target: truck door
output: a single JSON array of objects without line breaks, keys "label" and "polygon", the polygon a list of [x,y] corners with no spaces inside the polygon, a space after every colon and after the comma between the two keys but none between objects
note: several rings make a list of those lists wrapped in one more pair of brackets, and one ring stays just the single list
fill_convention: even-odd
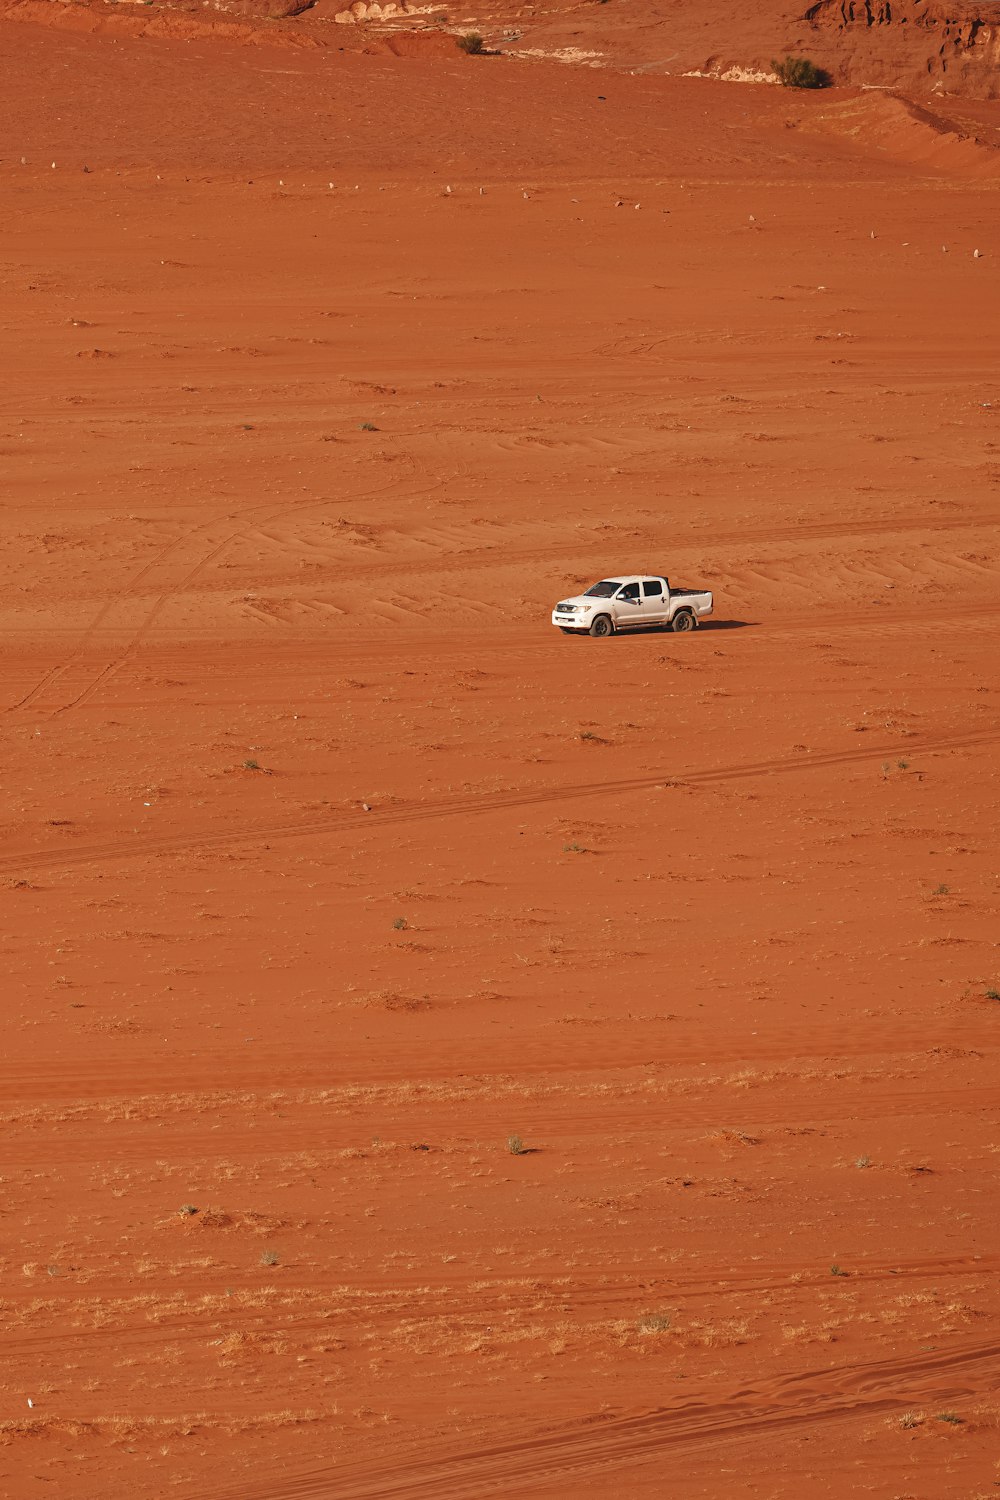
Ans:
[{"label": "truck door", "polygon": [[669,595],[664,593],[664,582],[660,577],[643,580],[642,589],[641,616],[643,623],[654,624],[662,623],[667,617],[669,606]]},{"label": "truck door", "polygon": [[642,616],[642,602],[639,583],[633,582],[624,585],[615,597],[613,604],[616,625],[620,628],[633,627],[640,623]]}]

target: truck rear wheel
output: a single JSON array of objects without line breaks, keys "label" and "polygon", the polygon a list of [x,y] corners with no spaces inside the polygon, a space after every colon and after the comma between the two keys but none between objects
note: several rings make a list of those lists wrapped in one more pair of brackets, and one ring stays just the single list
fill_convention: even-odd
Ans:
[{"label": "truck rear wheel", "polygon": [[601,614],[597,616],[592,622],[589,630],[589,634],[594,637],[603,637],[610,636],[613,632],[614,627],[609,616]]},{"label": "truck rear wheel", "polygon": [[695,627],[695,620],[693,615],[688,610],[682,610],[675,615],[672,624],[672,630],[677,633],[692,631]]}]

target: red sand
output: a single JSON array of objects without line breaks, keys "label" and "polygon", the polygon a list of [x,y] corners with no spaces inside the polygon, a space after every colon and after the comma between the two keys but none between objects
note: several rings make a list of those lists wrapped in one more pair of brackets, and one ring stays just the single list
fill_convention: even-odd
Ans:
[{"label": "red sand", "polygon": [[[22,1500],[291,1500],[295,1497],[657,1497],[985,1497],[996,1485],[998,1042],[996,884],[1000,248],[989,106],[960,106],[984,135],[979,146],[911,102],[590,72],[551,64],[278,51],[4,26],[5,341],[3,609],[5,1008],[2,1492]],[[555,599],[602,573],[658,569],[716,592],[716,618],[696,635],[567,641],[547,623]]]}]

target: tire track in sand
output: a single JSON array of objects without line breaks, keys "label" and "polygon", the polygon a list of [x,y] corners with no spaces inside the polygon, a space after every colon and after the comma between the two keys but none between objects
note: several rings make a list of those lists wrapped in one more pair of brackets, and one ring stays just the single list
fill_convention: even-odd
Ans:
[{"label": "tire track in sand", "polygon": [[[281,1278],[281,1295],[298,1328],[323,1325],[327,1308],[307,1302],[309,1294],[347,1299],[341,1311],[351,1315],[362,1299],[393,1299],[395,1312],[423,1309],[429,1319],[438,1315],[430,1299],[447,1300],[450,1315],[484,1316],[484,1298],[502,1295],[512,1306],[520,1299],[532,1311],[539,1296],[550,1298],[549,1311],[562,1312],[555,1304],[572,1300],[573,1310],[641,1306],[653,1299],[702,1302],[706,1297],[748,1297],[829,1287],[829,1270],[814,1258],[746,1269],[726,1265],[688,1270],[618,1263],[582,1268],[522,1267],[516,1275],[503,1276],[478,1266],[439,1276],[422,1271],[331,1278],[323,1272],[309,1276],[292,1273]],[[908,1261],[852,1260],[850,1275],[855,1284],[896,1283],[994,1276],[1000,1268],[1000,1255],[930,1256]],[[16,1330],[18,1348],[42,1348],[74,1336],[81,1341],[118,1337],[122,1327],[111,1324],[76,1329],[72,1336],[64,1325],[49,1333]],[[134,1301],[135,1281],[106,1279],[97,1290],[86,1284],[63,1289],[63,1302]],[[194,1299],[208,1292],[224,1296],[232,1280],[232,1270],[223,1266],[200,1275]],[[7,1314],[29,1310],[38,1297],[37,1286],[10,1289],[4,1301]],[[266,1305],[242,1307],[241,1317],[266,1323],[272,1312]],[[159,1339],[158,1325],[144,1330],[152,1343]],[[301,1306],[292,1305],[295,1294],[305,1294]],[[183,1312],[174,1321],[183,1329]]]},{"label": "tire track in sand", "polygon": [[[245,537],[249,532],[331,502],[329,497],[288,506],[277,511],[255,506],[204,522],[166,546],[135,575],[127,587],[108,597],[67,658],[49,669],[22,697],[8,706],[8,713],[34,709],[50,714],[62,713],[84,703],[130,659],[137,645],[170,600],[177,596],[230,544]],[[915,531],[934,533],[995,525],[991,517],[918,517],[866,521],[797,523],[705,536],[696,531],[675,539],[675,550],[735,545],[750,546],[905,533]],[[406,573],[455,572],[477,556],[492,563],[500,552],[503,566],[551,557],[558,560],[582,554],[579,545],[568,550],[565,543],[537,546],[528,550],[506,547],[502,538],[474,548],[461,564],[443,558],[399,563]],[[87,654],[102,632],[124,635],[124,645],[118,653],[95,661]],[[136,591],[143,583],[156,596],[136,620]],[[404,483],[400,480],[350,498],[358,501],[380,495]],[[785,618],[784,627],[815,624],[815,616],[805,616],[800,620]],[[358,560],[353,572],[364,575],[375,570],[373,564]],[[957,611],[964,616],[992,612],[988,606]],[[889,623],[909,623],[926,618],[925,611]],[[949,619],[956,618],[956,610],[949,609]]]},{"label": "tire track in sand", "polygon": [[143,836],[63,851],[45,850],[9,855],[0,862],[0,872],[24,873],[49,867],[65,868],[92,862],[155,855],[188,854],[253,841],[292,837],[333,836],[364,827],[372,829],[406,823],[514,810],[600,796],[616,796],[663,787],[710,785],[749,778],[884,759],[904,748],[910,756],[973,748],[1000,740],[999,729],[937,740],[874,745],[850,751],[810,754],[701,771],[671,772],[614,780],[454,798],[444,801],[335,817],[322,824],[315,818],[238,827],[192,835]]},{"label": "tire track in sand", "polygon": [[[668,1275],[639,1273],[629,1267],[613,1276],[609,1268],[560,1275],[542,1271],[504,1279],[473,1270],[447,1282],[421,1277],[331,1281],[328,1275],[282,1278],[279,1300],[284,1333],[300,1340],[330,1331],[331,1314],[335,1314],[338,1337],[353,1336],[381,1320],[435,1323],[440,1319],[489,1324],[494,1298],[502,1298],[505,1310],[522,1318],[561,1322],[570,1303],[573,1314],[588,1321],[616,1322],[623,1317],[638,1317],[654,1298],[677,1307],[688,1299],[700,1304],[707,1298],[775,1297],[824,1286],[830,1278],[812,1263],[801,1268],[791,1264],[769,1277],[760,1274],[752,1283],[702,1275],[696,1283],[676,1284]],[[94,1344],[110,1343],[132,1354],[160,1349],[167,1329],[172,1344],[195,1348],[206,1339],[205,1321],[215,1318],[210,1299],[231,1296],[232,1271],[224,1269],[199,1279],[197,1294],[186,1303],[161,1311],[151,1326],[133,1283],[106,1284],[99,1293],[81,1286],[38,1314],[36,1287],[6,1300],[5,1353],[13,1362],[57,1349],[64,1358],[72,1347],[92,1359]],[[865,1269],[861,1274],[867,1286],[891,1280],[893,1286],[950,1276],[964,1280],[996,1271],[995,1256],[988,1265],[933,1260],[914,1268]],[[261,1305],[238,1304],[241,1329],[267,1334],[276,1309],[266,1301]],[[115,1321],[81,1327],[80,1315],[88,1307],[102,1307]],[[38,1333],[37,1321],[52,1317],[52,1329]]]},{"label": "tire track in sand", "polygon": [[618,1468],[726,1440],[752,1440],[756,1435],[857,1416],[869,1418],[918,1402],[948,1404],[981,1394],[1000,1374],[1000,1343],[986,1344],[799,1373],[741,1386],[712,1401],[696,1398],[622,1417],[584,1419],[576,1425],[478,1449],[466,1449],[440,1458],[420,1457],[373,1472],[370,1465],[331,1466],[297,1475],[275,1476],[263,1484],[189,1492],[189,1500],[298,1500],[479,1500],[492,1493],[508,1498],[544,1484],[561,1483],[572,1494],[572,1477],[609,1469],[609,1484]]},{"label": "tire track in sand", "polygon": [[[232,543],[244,537],[248,531],[309,509],[330,505],[333,497],[324,497],[274,509],[258,505],[203,522],[163,548],[132,579],[126,587],[109,596],[66,659],[48,670],[29,690],[7,708],[7,712],[39,711],[53,716],[83,704],[128,661],[145,634],[168,603],[179,594]],[[347,498],[353,503],[380,497],[402,485],[403,480],[396,480]],[[91,650],[104,634],[121,637],[121,643],[114,651],[94,655]],[[135,597],[140,586],[144,587],[143,600]],[[154,595],[152,602],[142,602],[150,592]]]}]

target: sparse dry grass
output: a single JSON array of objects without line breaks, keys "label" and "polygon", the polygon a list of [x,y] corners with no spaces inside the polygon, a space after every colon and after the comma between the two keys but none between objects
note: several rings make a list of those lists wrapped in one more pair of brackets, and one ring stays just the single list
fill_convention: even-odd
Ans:
[{"label": "sparse dry grass", "polygon": [[760,1144],[760,1138],[740,1129],[723,1127],[707,1136],[706,1140],[713,1144],[720,1145],[755,1146]]},{"label": "sparse dry grass", "polygon": [[249,1415],[227,1416],[206,1412],[169,1416],[150,1416],[134,1417],[119,1415],[91,1418],[84,1420],[38,1416],[0,1421],[0,1447],[9,1446],[20,1440],[44,1436],[60,1436],[76,1441],[90,1437],[100,1438],[116,1444],[146,1440],[161,1441],[165,1438],[184,1438],[212,1432],[229,1436],[266,1432],[330,1420],[338,1414],[336,1408],[325,1411],[307,1407],[301,1411],[286,1409]]},{"label": "sparse dry grass", "polygon": [[542,1100],[607,1099],[624,1102],[634,1099],[706,1094],[720,1087],[746,1089],[785,1085],[791,1087],[829,1084],[849,1079],[858,1084],[885,1080],[877,1068],[844,1067],[760,1069],[747,1068],[731,1074],[692,1070],[667,1078],[654,1071],[640,1078],[627,1074],[604,1081],[546,1079],[496,1074],[437,1080],[320,1088],[173,1092],[113,1100],[87,1100],[71,1105],[43,1106],[0,1112],[0,1125],[32,1132],[41,1127],[85,1123],[151,1123],[181,1117],[244,1115],[258,1117],[263,1110],[286,1116],[291,1111],[331,1110],[351,1113],[364,1103],[379,1111],[416,1103],[445,1105],[517,1098]]}]

